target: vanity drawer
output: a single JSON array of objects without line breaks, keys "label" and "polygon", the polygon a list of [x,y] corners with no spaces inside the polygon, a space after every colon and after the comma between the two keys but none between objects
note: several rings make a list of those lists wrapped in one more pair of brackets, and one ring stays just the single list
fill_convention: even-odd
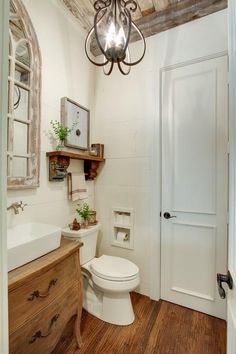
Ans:
[{"label": "vanity drawer", "polygon": [[16,329],[44,308],[56,298],[66,291],[73,283],[75,286],[78,281],[78,253],[76,252],[57,265],[47,271],[48,272],[43,273],[34,279],[16,289],[9,292],[9,317],[10,333],[14,332]]},{"label": "vanity drawer", "polygon": [[60,338],[66,325],[72,317],[78,314],[80,315],[79,295],[81,290],[78,284],[67,289],[61,296],[56,299],[47,307],[16,331],[10,334],[10,354],[50,354],[56,345]]}]

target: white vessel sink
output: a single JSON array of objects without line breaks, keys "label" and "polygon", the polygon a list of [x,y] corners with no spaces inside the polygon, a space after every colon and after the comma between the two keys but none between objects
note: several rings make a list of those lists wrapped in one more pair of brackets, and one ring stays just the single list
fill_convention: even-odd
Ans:
[{"label": "white vessel sink", "polygon": [[8,272],[27,263],[52,251],[60,246],[61,232],[61,228],[56,226],[38,223],[25,223],[27,224],[18,225],[12,228],[8,229],[7,236],[8,242]]}]

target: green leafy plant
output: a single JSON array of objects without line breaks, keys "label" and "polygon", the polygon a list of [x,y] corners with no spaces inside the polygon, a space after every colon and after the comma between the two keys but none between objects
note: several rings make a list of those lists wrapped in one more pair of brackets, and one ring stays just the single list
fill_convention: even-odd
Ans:
[{"label": "green leafy plant", "polygon": [[91,210],[88,204],[86,203],[82,203],[84,204],[80,207],[76,209],[76,210],[81,217],[85,220],[87,220],[89,217],[89,213],[90,215]]},{"label": "green leafy plant", "polygon": [[58,121],[54,120],[55,121],[51,120],[50,122],[55,138],[61,141],[64,141],[69,134],[70,134],[73,129],[73,126],[71,129],[65,126]]}]

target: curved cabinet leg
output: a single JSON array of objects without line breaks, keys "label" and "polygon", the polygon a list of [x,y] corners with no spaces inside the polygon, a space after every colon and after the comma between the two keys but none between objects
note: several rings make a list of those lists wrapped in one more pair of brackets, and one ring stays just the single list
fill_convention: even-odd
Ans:
[{"label": "curved cabinet leg", "polygon": [[82,310],[83,298],[83,283],[80,265],[80,261],[79,252],[76,254],[78,255],[77,260],[78,278],[79,289],[78,300],[77,317],[75,321],[74,328],[74,333],[76,341],[78,348],[81,348],[82,344],[81,327]]},{"label": "curved cabinet leg", "polygon": [[75,321],[74,333],[76,341],[77,347],[80,348],[82,347],[82,338],[80,328],[81,316],[77,316],[76,320]]}]

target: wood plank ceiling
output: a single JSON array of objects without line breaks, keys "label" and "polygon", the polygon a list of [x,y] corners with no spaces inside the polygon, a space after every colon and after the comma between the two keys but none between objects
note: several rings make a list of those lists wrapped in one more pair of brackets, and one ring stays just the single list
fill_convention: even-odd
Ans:
[{"label": "wood plank ceiling", "polygon": [[[221,10],[227,8],[227,0],[136,0],[138,7],[137,11],[132,16],[133,20],[143,33],[144,37],[148,37],[158,33],[185,23]],[[93,25],[93,19],[95,12],[93,5],[96,0],[60,0],[71,12],[85,31],[88,32]],[[132,35],[131,41],[133,42],[140,39]],[[95,55],[99,54],[94,47],[93,51]]]}]

